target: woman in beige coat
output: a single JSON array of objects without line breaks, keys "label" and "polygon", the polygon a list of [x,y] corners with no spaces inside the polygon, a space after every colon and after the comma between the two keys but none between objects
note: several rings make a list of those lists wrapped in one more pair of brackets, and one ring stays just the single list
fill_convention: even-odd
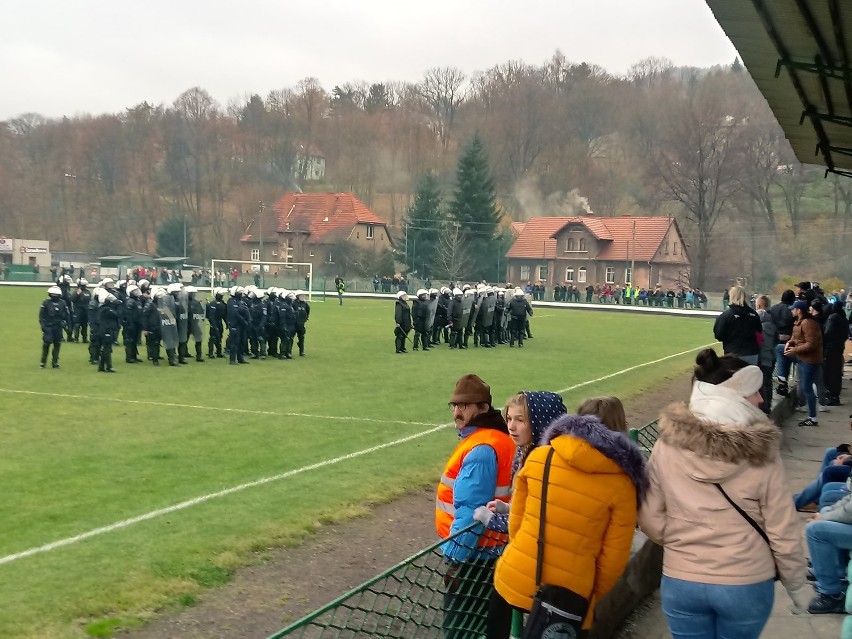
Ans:
[{"label": "woman in beige coat", "polygon": [[[762,372],[732,355],[720,357],[710,348],[698,354],[689,406],[680,403],[668,406],[660,416],[659,437],[648,463],[650,488],[640,509],[639,524],[648,537],[664,546],[662,604],[674,639],[750,639],[759,637],[773,607],[776,572],[799,610],[805,610],[811,596],[805,584],[806,568],[802,544],[802,532],[787,488],[779,452],[780,432],[759,409]],[[726,499],[719,487],[765,531],[769,544]]]}]

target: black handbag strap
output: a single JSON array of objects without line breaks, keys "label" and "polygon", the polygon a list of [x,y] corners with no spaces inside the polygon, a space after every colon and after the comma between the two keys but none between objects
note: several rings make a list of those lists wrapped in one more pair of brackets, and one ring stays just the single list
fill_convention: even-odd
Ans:
[{"label": "black handbag strap", "polygon": [[752,517],[747,514],[743,509],[732,500],[720,484],[716,483],[714,484],[723,496],[740,515],[751,525],[771,548],[771,544],[767,534]]},{"label": "black handbag strap", "polygon": [[546,507],[549,478],[551,463],[554,452],[553,447],[550,447],[545,463],[542,480],[540,520],[539,533],[537,543],[536,583],[537,588],[541,583],[543,563]]}]

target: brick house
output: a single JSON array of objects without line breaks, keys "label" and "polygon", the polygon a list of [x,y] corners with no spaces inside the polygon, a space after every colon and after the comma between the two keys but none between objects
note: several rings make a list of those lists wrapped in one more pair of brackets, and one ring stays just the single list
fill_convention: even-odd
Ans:
[{"label": "brick house", "polygon": [[614,217],[578,216],[574,217],[543,217],[533,218],[519,228],[517,237],[507,255],[507,281],[519,284],[542,282],[550,289],[556,284],[569,283],[583,288],[590,284],[624,284],[630,282],[644,288],[687,286],[691,264],[685,242],[675,219],[661,216],[651,217],[626,216]]},{"label": "brick house", "polygon": [[[386,222],[379,218],[352,193],[300,193],[288,192],[249,225],[240,241],[247,265],[263,261],[298,262],[311,262],[316,271],[326,264],[325,271],[334,271],[335,252],[348,247],[377,252],[393,249]],[[261,231],[263,240],[261,248]]]}]

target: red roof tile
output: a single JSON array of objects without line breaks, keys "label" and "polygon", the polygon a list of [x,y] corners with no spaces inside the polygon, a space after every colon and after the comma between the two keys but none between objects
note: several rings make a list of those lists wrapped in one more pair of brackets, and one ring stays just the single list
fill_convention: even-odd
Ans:
[{"label": "red roof tile", "polygon": [[[272,206],[273,216],[269,225],[279,233],[299,232],[308,234],[307,243],[329,243],[348,238],[357,223],[382,225],[386,227],[386,223],[375,215],[370,209],[351,193],[303,193],[287,192]],[[267,237],[267,216],[264,220],[264,238]],[[248,233],[242,240],[245,241],[251,237]]]},{"label": "red roof tile", "polygon": [[[653,260],[667,232],[672,224],[676,224],[672,218],[659,216],[641,217],[628,216],[604,218],[591,216],[580,216],[576,217],[541,217],[529,219],[505,257],[512,258],[527,258],[552,259],[556,257],[556,242],[555,237],[568,223],[582,223],[596,239],[606,241],[595,259],[603,260],[625,260],[631,258],[644,261]],[[635,224],[635,245],[632,245],[634,224]]]}]

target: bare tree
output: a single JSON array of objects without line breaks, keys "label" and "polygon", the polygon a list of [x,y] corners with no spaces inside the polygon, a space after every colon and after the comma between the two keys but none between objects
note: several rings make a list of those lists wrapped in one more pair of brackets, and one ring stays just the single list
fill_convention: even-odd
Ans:
[{"label": "bare tree", "polygon": [[448,224],[440,235],[435,260],[435,266],[450,281],[456,282],[464,278],[474,264],[468,248],[467,242],[460,231],[461,223]]},{"label": "bare tree", "polygon": [[428,70],[418,86],[418,92],[429,113],[433,118],[433,125],[441,143],[441,147],[444,151],[448,149],[457,112],[465,97],[465,87],[466,75],[460,70],[454,67],[442,67]]}]

